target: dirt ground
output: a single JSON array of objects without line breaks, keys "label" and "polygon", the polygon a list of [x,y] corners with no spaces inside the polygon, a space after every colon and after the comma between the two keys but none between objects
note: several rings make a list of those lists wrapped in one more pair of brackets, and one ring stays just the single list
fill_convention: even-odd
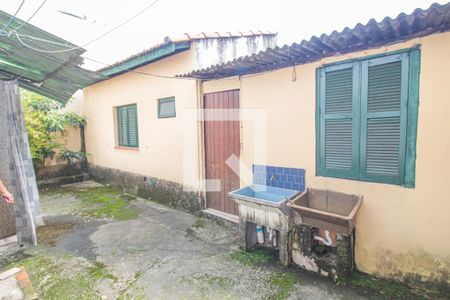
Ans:
[{"label": "dirt ground", "polygon": [[377,280],[363,275],[358,276],[341,285],[292,267],[287,269],[281,266],[271,254],[262,251],[244,252],[239,249],[237,233],[227,228],[201,218],[145,200],[124,195],[119,191],[90,181],[41,192],[41,200],[46,225],[38,229],[39,246],[10,255],[2,254],[0,269],[16,266],[24,266],[30,275],[33,284],[41,299],[345,299],[414,298],[409,289],[399,285]]}]

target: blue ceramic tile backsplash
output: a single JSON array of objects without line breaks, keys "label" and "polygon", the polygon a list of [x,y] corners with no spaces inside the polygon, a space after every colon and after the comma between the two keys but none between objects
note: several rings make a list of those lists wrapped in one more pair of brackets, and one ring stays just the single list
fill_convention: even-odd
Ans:
[{"label": "blue ceramic tile backsplash", "polygon": [[301,191],[305,190],[305,169],[289,168],[272,166],[258,165],[253,165],[253,184],[259,184],[269,186],[296,190]]}]

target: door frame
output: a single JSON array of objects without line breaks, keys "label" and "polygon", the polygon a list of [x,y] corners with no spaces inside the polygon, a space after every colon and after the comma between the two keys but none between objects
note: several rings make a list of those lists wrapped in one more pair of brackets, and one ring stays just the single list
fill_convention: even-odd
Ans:
[{"label": "door frame", "polygon": [[[211,213],[223,219],[230,221],[234,223],[238,222],[238,216],[233,214],[211,208],[208,208],[208,194],[206,191],[207,170],[206,153],[207,151],[206,146],[206,139],[205,112],[205,95],[210,94],[226,92],[238,91],[238,109],[241,110],[242,109],[241,102],[241,91],[239,87],[223,90],[218,90],[208,91],[207,93],[203,93],[203,89],[202,88],[199,94],[199,103],[201,106],[201,136],[200,140],[202,144],[200,148],[201,148],[201,168],[202,186],[204,189],[204,202],[203,206],[205,210],[213,210],[218,212],[219,214]],[[240,158],[242,147],[242,133],[241,131],[242,121],[240,117],[238,131],[239,129],[239,156]]]}]

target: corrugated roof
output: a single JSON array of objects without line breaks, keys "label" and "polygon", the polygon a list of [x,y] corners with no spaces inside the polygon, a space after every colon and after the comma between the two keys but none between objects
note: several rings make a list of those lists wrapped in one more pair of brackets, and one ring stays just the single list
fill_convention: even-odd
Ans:
[{"label": "corrugated roof", "polygon": [[193,35],[186,33],[180,36],[174,37],[165,37],[163,43],[155,45],[138,53],[124,59],[102,68],[101,68],[96,71],[106,76],[112,77],[137,68],[144,65],[175,54],[190,48],[190,42],[195,40],[210,39],[248,37],[266,35],[275,35],[278,33],[273,33],[269,31],[242,31],[238,32],[217,32],[209,33],[201,32],[203,33]]},{"label": "corrugated roof", "polygon": [[[69,42],[36,27],[8,14],[4,11],[0,11],[0,27],[3,28],[6,23],[10,20],[9,29],[13,31],[8,33],[0,35],[0,73],[1,77],[12,78],[18,78],[20,86],[61,102],[66,103],[77,90],[101,78],[99,74],[84,69],[80,67],[83,61],[81,54],[86,51]],[[64,49],[74,49],[70,51],[58,53],[44,53],[30,49],[34,48],[45,51],[52,51]],[[20,26],[20,34],[17,33],[22,41],[15,35],[14,30]],[[25,42],[27,46],[23,44]]]},{"label": "corrugated roof", "polygon": [[417,9],[409,15],[401,13],[394,19],[387,17],[379,22],[372,18],[366,25],[358,24],[352,29],[346,28],[340,32],[335,31],[328,35],[323,33],[320,37],[313,36],[309,39],[290,45],[268,49],[252,55],[239,58],[230,62],[190,72],[179,76],[208,80],[262,72],[310,62],[326,57],[380,46],[391,43],[431,34],[437,32],[442,32],[450,30],[450,3],[440,5],[435,3],[425,10]]}]

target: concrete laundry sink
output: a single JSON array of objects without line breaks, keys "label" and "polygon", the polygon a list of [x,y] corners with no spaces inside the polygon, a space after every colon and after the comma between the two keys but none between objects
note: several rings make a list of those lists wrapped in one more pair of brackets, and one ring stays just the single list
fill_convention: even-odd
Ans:
[{"label": "concrete laundry sink", "polygon": [[259,244],[257,238],[256,229],[257,225],[263,226],[266,233],[270,230],[275,231],[274,238],[276,240],[274,248],[278,249],[280,261],[283,265],[288,266],[291,260],[289,250],[289,232],[292,227],[291,216],[291,208],[287,206],[287,201],[301,194],[300,191],[254,184],[231,192],[228,195],[239,204],[240,234],[243,248],[246,250],[251,249]]},{"label": "concrete laundry sink", "polygon": [[337,233],[346,234],[350,234],[355,226],[357,212],[362,202],[362,197],[357,195],[347,194],[325,190],[320,190],[309,188],[308,190],[287,204],[289,206],[295,210],[302,218],[302,223],[310,225],[319,228],[333,231]]},{"label": "concrete laundry sink", "polygon": [[255,184],[230,192],[228,195],[240,204],[248,205],[252,206],[256,205],[261,206],[268,206],[276,208],[279,208],[286,204],[286,201],[293,198],[301,193],[300,191],[268,186],[262,185]]}]

